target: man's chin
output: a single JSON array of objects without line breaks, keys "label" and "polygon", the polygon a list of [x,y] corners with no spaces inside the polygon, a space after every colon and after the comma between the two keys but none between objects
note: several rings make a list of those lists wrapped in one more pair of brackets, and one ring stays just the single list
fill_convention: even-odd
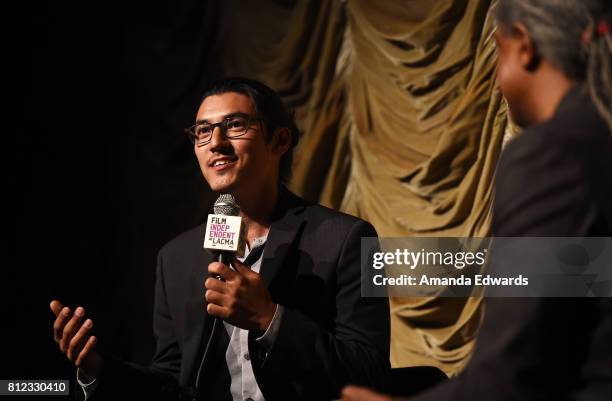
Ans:
[{"label": "man's chin", "polygon": [[220,179],[217,176],[217,179],[212,180],[208,180],[208,185],[213,192],[221,192],[225,193],[230,192],[232,187],[232,183],[230,180]]},{"label": "man's chin", "polygon": [[209,185],[212,191],[218,193],[234,193],[235,187],[236,187],[235,182],[234,180],[228,180],[230,179],[226,180],[215,180],[211,182],[209,182]]}]

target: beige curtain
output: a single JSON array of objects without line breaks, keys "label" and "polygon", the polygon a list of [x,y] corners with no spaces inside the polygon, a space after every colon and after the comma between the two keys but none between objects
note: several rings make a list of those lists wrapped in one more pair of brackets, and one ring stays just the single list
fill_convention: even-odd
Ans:
[{"label": "beige curtain", "polygon": [[[291,188],[304,197],[364,218],[374,224],[380,236],[486,236],[490,223],[491,183],[506,124],[505,109],[494,83],[495,50],[490,0],[434,1],[339,0],[258,2],[244,0],[228,2],[225,15],[225,47],[232,47],[225,58],[226,73],[260,79],[279,91],[294,110],[303,135],[296,156]],[[477,296],[468,299],[446,298],[392,299],[392,366],[430,365],[439,367],[449,375],[457,374],[468,360],[482,315],[481,298]]]}]

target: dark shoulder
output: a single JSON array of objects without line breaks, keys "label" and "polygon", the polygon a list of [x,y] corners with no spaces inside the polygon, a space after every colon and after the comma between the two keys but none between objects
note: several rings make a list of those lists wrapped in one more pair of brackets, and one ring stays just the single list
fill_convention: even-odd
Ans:
[{"label": "dark shoulder", "polygon": [[360,236],[377,236],[375,229],[370,223],[362,219],[333,209],[317,204],[311,204],[305,207],[304,216],[309,227],[322,231],[331,231],[340,234],[348,235],[353,230],[357,231]]},{"label": "dark shoulder", "polygon": [[348,235],[349,231],[354,230],[362,236],[377,236],[376,231],[370,223],[362,219],[304,199],[284,188],[281,195],[285,206],[286,213],[292,213],[299,210],[299,213],[306,223],[307,230],[320,232],[325,235],[327,230],[330,234],[341,235]]},{"label": "dark shoulder", "polygon": [[610,130],[595,108],[587,93],[581,88],[574,88],[566,97],[559,106],[553,118],[543,123],[528,128],[509,143],[502,153],[498,167],[498,181],[512,176],[523,180],[523,186],[531,182],[538,183],[552,172],[561,169],[567,169],[569,173],[577,173],[579,169],[584,174],[591,173],[596,166],[602,166],[606,164],[612,155],[612,138]]},{"label": "dark shoulder", "polygon": [[192,250],[202,248],[203,245],[205,224],[201,224],[180,234],[169,241],[161,248],[160,253],[166,256],[178,255],[183,254],[188,250]]},{"label": "dark shoulder", "polygon": [[558,234],[579,232],[577,227],[594,219],[609,219],[612,214],[612,180],[608,172],[612,170],[612,139],[609,129],[585,93],[575,89],[563,100],[554,117],[543,123],[530,127],[509,143],[502,153],[496,173],[493,212],[493,230],[496,235],[518,233]]},{"label": "dark shoulder", "polygon": [[311,204],[306,207],[306,213],[309,217],[313,219],[332,220],[338,224],[343,224],[348,226],[352,226],[356,223],[364,223],[368,224],[365,220],[349,214],[318,204]]},{"label": "dark shoulder", "polygon": [[172,283],[178,283],[187,279],[195,272],[206,267],[212,260],[212,254],[207,251],[203,248],[204,232],[205,226],[201,224],[180,234],[165,244],[160,250],[158,254],[158,267],[167,284]]}]

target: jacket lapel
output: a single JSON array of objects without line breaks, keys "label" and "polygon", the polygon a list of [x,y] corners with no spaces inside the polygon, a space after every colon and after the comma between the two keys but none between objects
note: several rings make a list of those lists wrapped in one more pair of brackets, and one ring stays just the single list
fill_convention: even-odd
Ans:
[{"label": "jacket lapel", "polygon": [[212,333],[213,320],[206,312],[207,303],[204,297],[204,285],[208,272],[207,265],[214,260],[214,255],[209,251],[203,248],[202,257],[194,266],[189,278],[189,287],[187,291],[189,297],[187,301],[185,325],[186,341],[183,353],[184,372],[190,375],[184,379],[184,383],[195,384],[196,375],[203,355],[203,349],[206,341]]},{"label": "jacket lapel", "polygon": [[269,287],[281,268],[289,252],[292,248],[297,235],[301,228],[304,222],[302,216],[291,214],[286,216],[283,220],[272,224],[265,247],[263,258],[260,271],[265,283]]},{"label": "jacket lapel", "polygon": [[269,287],[281,268],[289,252],[292,248],[294,242],[304,223],[303,211],[306,203],[283,187],[280,188],[279,195],[279,200],[273,214],[272,222],[265,247],[260,272],[267,286]]}]

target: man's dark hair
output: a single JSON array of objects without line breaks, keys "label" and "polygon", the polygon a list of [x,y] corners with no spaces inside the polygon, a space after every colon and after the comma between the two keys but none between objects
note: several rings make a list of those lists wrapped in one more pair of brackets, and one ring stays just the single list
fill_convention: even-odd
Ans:
[{"label": "man's dark hair", "polygon": [[215,81],[206,88],[201,99],[200,105],[208,96],[218,95],[231,92],[238,93],[248,96],[251,100],[258,116],[262,118],[265,135],[265,139],[267,142],[271,140],[274,132],[277,128],[285,128],[289,129],[291,136],[291,143],[289,148],[285,154],[281,157],[279,165],[279,180],[286,183],[291,174],[294,149],[299,140],[299,131],[295,123],[293,115],[284,104],[281,98],[274,90],[262,83],[255,80],[237,77],[231,77]]}]

